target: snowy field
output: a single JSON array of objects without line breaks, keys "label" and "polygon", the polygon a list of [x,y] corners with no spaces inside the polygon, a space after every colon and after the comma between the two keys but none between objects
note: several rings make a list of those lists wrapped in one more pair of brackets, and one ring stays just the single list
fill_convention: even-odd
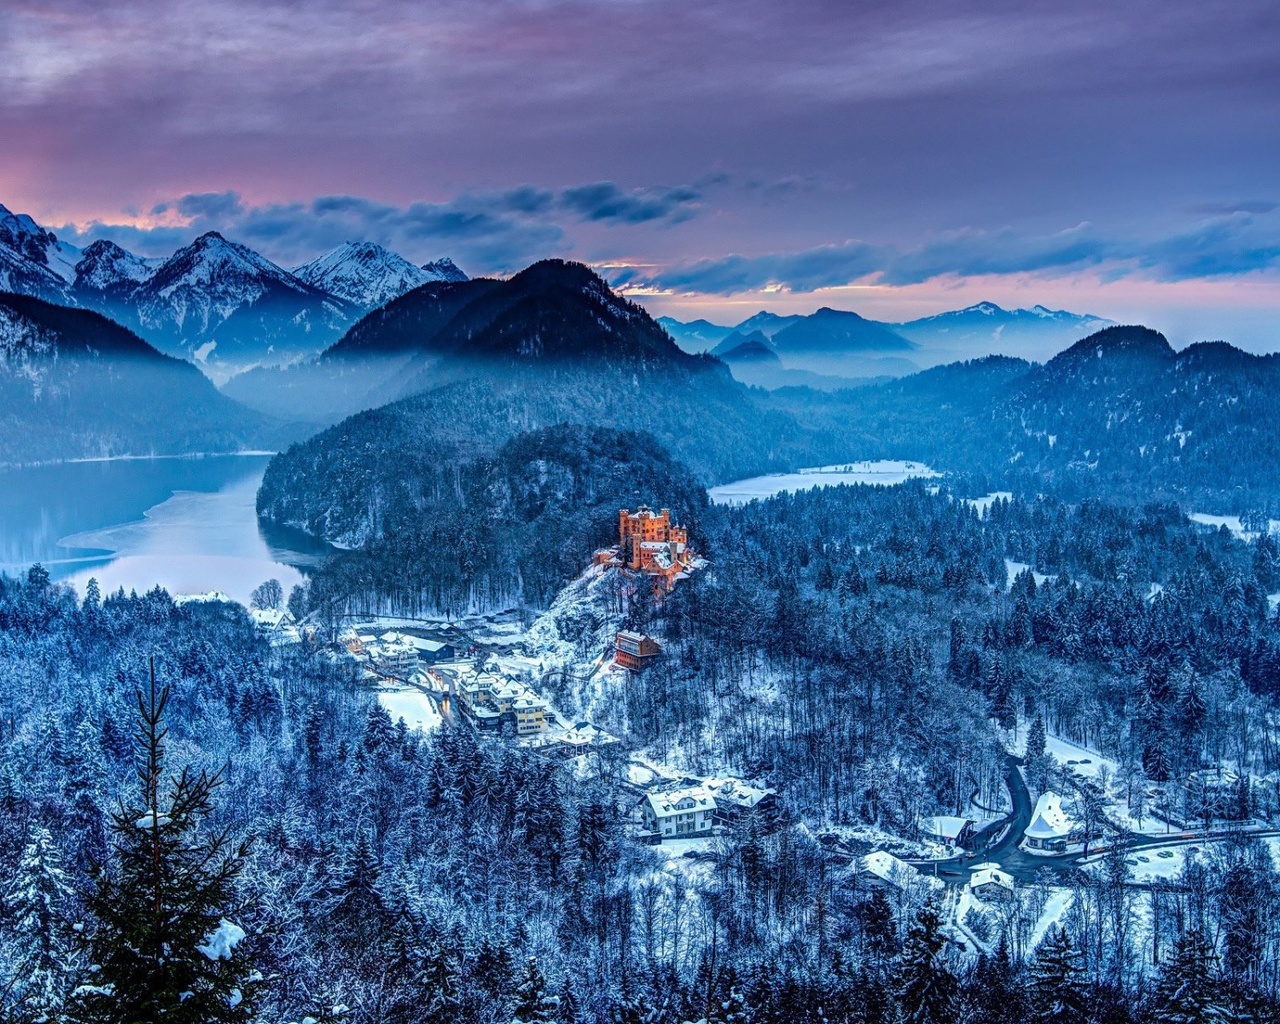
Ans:
[{"label": "snowy field", "polygon": [[[1218,529],[1224,526],[1237,538],[1247,542],[1253,540],[1258,536],[1257,532],[1245,530],[1238,516],[1222,516],[1203,513],[1189,513],[1188,518],[1193,522]],[[1270,519],[1268,529],[1269,534],[1280,532],[1280,520]]]},{"label": "snowy field", "polygon": [[979,498],[961,499],[964,503],[973,506],[980,517],[985,516],[987,511],[995,501],[1000,500],[1010,501],[1013,497],[1012,492],[1002,491],[997,491]]},{"label": "snowy field", "polygon": [[774,474],[742,480],[712,488],[708,492],[712,501],[719,504],[738,505],[784,493],[792,493],[817,487],[860,484],[897,485],[914,478],[932,478],[941,475],[929,467],[919,462],[897,460],[879,460],[804,469],[794,473]]},{"label": "snowy field", "polygon": [[[1016,562],[1006,557],[1005,562],[1007,578],[1006,589],[1011,589],[1015,578],[1024,571],[1033,568],[1027,563]],[[1050,576],[1033,570],[1032,574],[1038,586],[1048,581]]]},{"label": "snowy field", "polygon": [[384,691],[377,694],[380,703],[390,716],[393,722],[403,718],[410,729],[418,729],[424,732],[429,732],[440,726],[442,719],[434,701],[425,694],[413,689],[401,689],[392,691]]}]

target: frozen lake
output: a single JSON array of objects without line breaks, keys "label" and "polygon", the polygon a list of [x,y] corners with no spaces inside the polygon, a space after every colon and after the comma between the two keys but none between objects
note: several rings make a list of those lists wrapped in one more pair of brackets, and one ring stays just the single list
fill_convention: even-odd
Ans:
[{"label": "frozen lake", "polygon": [[792,473],[767,475],[734,482],[709,489],[708,493],[711,500],[719,504],[745,504],[753,500],[768,498],[776,494],[844,484],[864,484],[897,485],[913,478],[931,478],[941,475],[922,463],[899,460],[879,460],[805,469]]},{"label": "frozen lake", "polygon": [[269,455],[142,459],[78,463],[0,470],[0,571],[16,575],[38,561],[46,566],[54,578],[82,588],[90,577],[97,578],[104,593],[120,588],[142,592],[159,584],[176,596],[218,591],[246,603],[253,588],[266,579],[277,578],[287,591],[325,555],[326,547],[291,531],[262,530],[256,518],[255,498]]}]

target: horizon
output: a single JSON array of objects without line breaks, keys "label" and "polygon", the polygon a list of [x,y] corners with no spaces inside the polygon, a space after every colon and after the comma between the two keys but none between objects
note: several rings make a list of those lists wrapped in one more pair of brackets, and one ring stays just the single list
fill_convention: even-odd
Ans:
[{"label": "horizon", "polygon": [[[609,276],[610,265],[584,263],[612,285],[618,293],[643,306],[656,319],[667,317],[685,323],[704,320],[719,328],[733,328],[758,313],[807,316],[823,308],[852,312],[871,320],[894,325],[989,304],[1008,312],[1041,309],[1109,320],[1117,326],[1138,325],[1156,328],[1177,352],[1197,343],[1223,341],[1252,354],[1263,355],[1280,352],[1280,344],[1265,337],[1236,339],[1221,334],[1211,335],[1185,329],[1175,316],[1173,330],[1143,317],[1125,319],[1091,308],[1061,306],[1024,297],[1002,302],[985,297],[980,281],[968,281],[962,292],[972,300],[952,305],[963,290],[952,287],[934,300],[904,297],[904,289],[851,286],[793,293],[782,290],[742,297],[692,296],[667,296],[613,282]],[[290,274],[344,247],[372,244],[416,266],[455,260],[449,252],[418,261],[374,239],[353,237],[336,242],[298,262],[282,260],[216,227],[207,227],[166,251],[156,249],[156,236],[137,251],[114,238],[108,225],[95,224],[91,230],[80,234],[72,227],[73,244],[82,249],[98,241],[108,241],[147,259],[167,259],[205,235],[216,235],[228,242],[248,248]],[[921,367],[1005,353],[1041,363],[1068,346],[1040,353],[1015,352],[998,347],[938,351],[940,358]],[[32,220],[65,242],[68,225],[52,226]],[[523,267],[471,276],[505,278],[519,272]],[[16,217],[33,216],[24,210],[15,210],[0,200],[0,207]],[[548,259],[574,259],[550,254],[532,259],[530,263]],[[859,308],[852,304],[857,298],[872,299]],[[868,310],[883,309],[881,316]],[[894,293],[885,301],[884,292]]]},{"label": "horizon", "polygon": [[936,0],[831,11],[817,0],[789,6],[707,4],[692,13],[667,0],[601,6],[567,1],[422,8],[392,0],[349,10],[325,4],[301,20],[292,6],[224,0],[194,8],[131,0],[89,13],[55,4],[11,10],[0,50],[0,132],[19,141],[0,170],[0,197],[76,245],[104,235],[142,256],[164,255],[211,228],[289,267],[353,237],[377,242],[420,264],[447,254],[472,275],[510,272],[542,256],[580,259],[658,315],[731,321],[738,310],[793,312],[832,304],[892,323],[989,300],[1008,308],[1039,304],[1155,326],[1181,344],[1218,337],[1253,352],[1280,348],[1280,198],[1274,185],[1280,12],[1258,0],[1211,12],[1198,5],[1009,5],[991,1],[958,12]]}]

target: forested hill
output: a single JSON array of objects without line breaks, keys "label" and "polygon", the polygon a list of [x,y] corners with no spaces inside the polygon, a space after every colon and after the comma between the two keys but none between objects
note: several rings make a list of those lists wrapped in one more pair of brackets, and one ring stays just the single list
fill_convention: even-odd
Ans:
[{"label": "forested hill", "polygon": [[985,473],[991,480],[1033,491],[1051,487],[1063,494],[1104,496],[1138,502],[1158,497],[1239,510],[1280,504],[1280,412],[1274,397],[1280,390],[1280,358],[1252,355],[1222,343],[1202,343],[1176,353],[1161,334],[1143,326],[1110,327],[1085,338],[1042,366],[1002,356],[940,367],[887,384],[821,396],[799,390],[778,394],[777,403],[816,429],[842,429],[857,457],[913,457],[944,470]]},{"label": "forested hill", "polygon": [[[547,605],[565,582],[580,573],[594,549],[616,541],[617,509],[645,504],[669,506],[678,519],[696,531],[708,500],[700,482],[650,435],[610,428],[561,425],[518,434],[489,455],[447,462],[407,448],[397,466],[403,488],[381,490],[377,532],[359,549],[333,558],[311,581],[310,597],[312,608],[397,608],[412,614],[429,609],[458,614],[474,608]],[[273,463],[259,497],[259,505],[283,520],[303,512],[308,504],[295,501],[296,482],[282,479]],[[325,465],[311,488],[346,494],[343,472]],[[324,533],[328,524],[307,522],[312,533]]]},{"label": "forested hill", "polygon": [[583,265],[559,260],[543,260],[504,281],[485,279],[425,284],[366,316],[315,361],[286,368],[256,370],[229,381],[224,392],[254,408],[306,422],[331,424],[357,411],[377,407],[451,382],[501,371],[551,367],[639,373],[679,372],[684,374],[716,372],[718,363],[685,353],[644,309],[616,295],[600,277]]},{"label": "forested hill", "polygon": [[178,454],[199,451],[232,451],[263,446],[275,440],[277,430],[266,418],[222,396],[193,365],[161,354],[132,332],[97,313],[55,305],[29,296],[0,293],[0,464],[133,454]]}]

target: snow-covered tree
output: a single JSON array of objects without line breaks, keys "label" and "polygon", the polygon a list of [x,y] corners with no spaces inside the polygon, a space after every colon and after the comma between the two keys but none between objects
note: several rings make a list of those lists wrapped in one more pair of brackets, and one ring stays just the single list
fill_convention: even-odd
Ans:
[{"label": "snow-covered tree", "polygon": [[948,1024],[954,1019],[958,989],[957,982],[942,956],[944,941],[941,931],[941,919],[935,906],[930,902],[919,912],[915,923],[909,930],[900,958],[900,979],[898,991],[902,1020],[908,1024]]},{"label": "snow-covered tree", "polygon": [[39,824],[30,829],[29,838],[11,883],[6,890],[4,903],[10,923],[4,945],[7,1014],[11,1019],[51,1020],[57,1017],[68,991],[75,964],[72,922],[69,917],[74,904],[73,886],[48,829]]},{"label": "snow-covered tree", "polygon": [[110,863],[99,869],[87,905],[95,924],[88,940],[88,960],[92,965],[74,994],[71,1016],[78,1021],[106,1024],[138,1024],[143,1021],[210,1024],[250,1020],[254,979],[239,945],[246,932],[226,916],[235,904],[233,885],[246,855],[246,845],[233,846],[227,831],[207,835],[201,827],[213,810],[212,798],[222,776],[184,770],[163,783],[166,731],[162,719],[171,694],[167,687],[157,690],[153,670],[148,694],[137,691],[138,796],[120,807],[112,814]]}]

